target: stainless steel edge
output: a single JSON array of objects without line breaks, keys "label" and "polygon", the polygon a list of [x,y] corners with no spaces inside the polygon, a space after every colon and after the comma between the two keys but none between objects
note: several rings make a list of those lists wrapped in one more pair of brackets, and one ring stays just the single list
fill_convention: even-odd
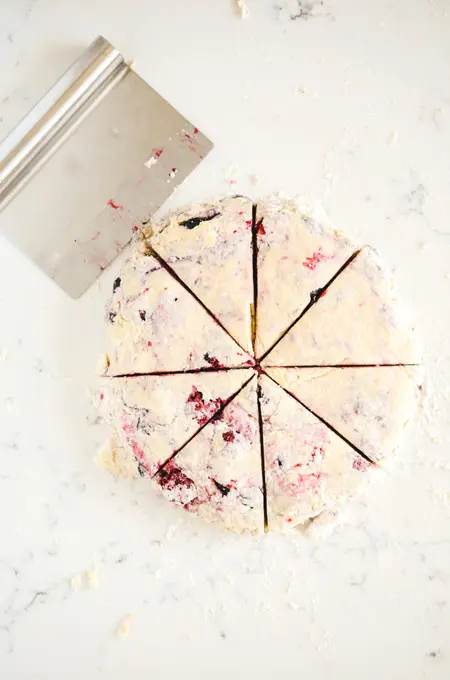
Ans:
[{"label": "stainless steel edge", "polygon": [[78,124],[81,120],[115,84],[125,76],[129,69],[119,51],[100,35],[81,56],[69,68],[51,89],[7,137],[0,146],[0,210],[4,207],[37,170],[49,155],[53,153],[67,135],[71,133],[73,125]]}]

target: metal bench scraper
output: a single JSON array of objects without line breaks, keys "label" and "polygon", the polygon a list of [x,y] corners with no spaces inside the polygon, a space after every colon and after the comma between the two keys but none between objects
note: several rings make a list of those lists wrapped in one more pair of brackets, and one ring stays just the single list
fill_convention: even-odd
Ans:
[{"label": "metal bench scraper", "polygon": [[134,72],[117,49],[99,36],[0,145],[0,232],[22,250],[72,297],[79,297],[129,241],[133,233],[141,227],[195,168],[212,148],[212,143]]}]

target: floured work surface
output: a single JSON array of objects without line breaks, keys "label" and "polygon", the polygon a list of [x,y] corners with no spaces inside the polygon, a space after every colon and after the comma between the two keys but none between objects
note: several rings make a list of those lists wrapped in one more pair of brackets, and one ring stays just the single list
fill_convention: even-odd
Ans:
[{"label": "floured work surface", "polygon": [[400,445],[403,432],[420,401],[421,367],[410,326],[399,311],[392,282],[372,249],[358,248],[302,213],[294,200],[274,197],[256,204],[239,195],[212,204],[192,206],[153,226],[132,254],[116,281],[106,315],[108,343],[100,401],[102,415],[113,430],[109,457],[103,449],[102,465],[113,472],[144,476],[173,503],[206,520],[238,533],[260,534],[266,530],[284,531],[307,527],[313,521],[336,515],[364,487],[377,469],[389,463]]}]

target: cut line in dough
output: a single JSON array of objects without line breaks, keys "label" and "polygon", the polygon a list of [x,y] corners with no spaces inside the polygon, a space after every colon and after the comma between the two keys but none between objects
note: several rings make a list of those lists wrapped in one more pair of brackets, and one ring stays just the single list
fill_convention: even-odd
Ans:
[{"label": "cut line in dough", "polygon": [[126,262],[121,275],[114,283],[112,298],[107,309],[108,337],[107,359],[103,373],[108,376],[142,373],[184,371],[188,369],[253,365],[254,359],[239,347],[217,322],[212,314],[201,305],[184,286],[180,284],[160,262],[146,252],[136,251]]},{"label": "cut line in dough", "polygon": [[111,379],[122,378],[133,378],[149,376],[156,376],[189,375],[194,375],[204,373],[221,373],[230,371],[243,370],[243,371],[248,370],[248,366],[213,367],[206,367],[182,370],[166,371],[158,371],[139,373],[118,374],[106,377]]},{"label": "cut line in dough", "polygon": [[137,470],[142,477],[152,476],[174,452],[179,450],[199,431],[199,427],[207,423],[254,375],[250,368],[243,373],[239,371],[222,372],[215,375],[204,373],[198,375],[184,374],[169,376],[145,376],[108,379],[104,380],[100,397],[100,407],[103,418],[115,431],[116,449],[123,448],[135,463]]},{"label": "cut line in dough", "polygon": [[258,421],[256,413],[256,381],[252,379],[223,409],[220,414],[211,419],[199,433],[162,467],[153,479],[160,487],[164,495],[174,503],[206,520],[241,533],[260,534],[264,532],[264,520],[261,463]]},{"label": "cut line in dough", "polygon": [[315,290],[310,293],[310,301],[301,312],[283,332],[277,339],[264,353],[257,361],[262,362],[283,340],[297,324],[320,299],[337,278],[346,270],[360,253],[360,249],[355,251],[337,271],[325,285]]},{"label": "cut line in dough", "polygon": [[178,275],[175,271],[158,253],[152,246],[149,246],[153,256],[158,262],[173,278],[178,283],[185,289],[216,323],[243,351],[246,351],[232,335],[218,318],[203,302],[183,280]]},{"label": "cut line in dough", "polygon": [[334,431],[364,457],[377,464],[390,462],[398,447],[402,432],[420,402],[422,367],[400,367],[387,367],[382,370],[378,367],[361,368],[327,368],[287,369],[281,368],[267,369],[267,374]]},{"label": "cut line in dough", "polygon": [[258,374],[257,379],[257,389],[256,396],[257,402],[258,422],[260,446],[261,466],[262,479],[263,499],[264,521],[264,529],[266,533],[269,531],[268,504],[265,459],[264,436],[263,419],[261,401],[261,374]]},{"label": "cut line in dough", "polygon": [[372,368],[407,367],[418,367],[423,364],[417,363],[388,363],[362,364],[352,364],[342,363],[340,364],[315,364],[293,365],[282,365],[284,366],[264,364],[264,369],[276,368],[295,369],[325,368],[339,368],[343,369],[348,368]]},{"label": "cut line in dough", "polygon": [[166,218],[163,228],[149,238],[149,245],[202,305],[210,311],[224,330],[247,352],[252,352],[251,331],[251,309],[253,302],[252,257],[252,243],[253,201],[243,196],[231,196],[211,205],[193,205]]},{"label": "cut line in dough", "polygon": [[252,210],[252,267],[253,289],[253,300],[251,314],[251,339],[253,354],[254,358],[256,355],[257,320],[258,318],[258,264],[257,260],[258,256],[257,229],[257,205],[253,203]]},{"label": "cut line in dough", "polygon": [[256,357],[265,356],[270,348],[310,302],[312,292],[320,288],[351,255],[355,248],[347,239],[329,229],[306,213],[296,200],[279,195],[257,202],[258,240],[259,319],[256,346]]},{"label": "cut line in dough", "polygon": [[320,365],[418,363],[420,357],[414,342],[412,329],[396,303],[392,280],[383,267],[375,251],[365,246],[323,290],[307,311],[271,351],[270,364],[280,366],[303,364]]},{"label": "cut line in dough", "polygon": [[235,392],[222,403],[221,407],[196,430],[183,445],[171,454],[152,476],[154,477],[160,473],[163,468],[167,465],[193,441],[202,431],[207,426],[216,419],[219,419],[221,415],[227,407],[248,385],[254,378],[252,374]]},{"label": "cut line in dough", "polygon": [[[305,409],[318,420],[324,424],[331,431],[341,439],[366,461],[374,465],[376,462],[368,456],[334,427],[325,419],[308,406],[294,393],[287,388],[280,382],[277,381],[270,372],[263,372],[268,377],[292,398],[296,401]],[[275,369],[271,372],[275,373],[279,369]]]},{"label": "cut line in dough", "polygon": [[264,424],[264,448],[268,505],[269,530],[284,531],[296,528],[305,528],[311,519],[330,511],[335,514],[345,508],[348,503],[362,488],[374,472],[375,466],[364,459],[297,400],[266,375],[262,374],[260,378],[260,393],[262,413]]}]

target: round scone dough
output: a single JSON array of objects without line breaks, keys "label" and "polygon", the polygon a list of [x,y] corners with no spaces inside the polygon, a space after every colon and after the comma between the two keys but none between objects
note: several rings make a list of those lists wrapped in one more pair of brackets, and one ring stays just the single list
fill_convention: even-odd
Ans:
[{"label": "round scone dough", "polygon": [[358,248],[302,213],[294,200],[274,197],[254,205],[249,199],[237,196],[210,204],[192,206],[152,226],[149,238],[135,249],[114,284],[112,298],[107,308],[108,344],[100,398],[102,418],[112,427],[112,439],[99,458],[100,464],[114,473],[145,477],[171,502],[207,521],[237,533],[258,534],[268,530],[283,532],[332,519],[398,451],[403,433],[420,400],[421,368],[411,329],[399,311],[392,283],[371,248]]}]

